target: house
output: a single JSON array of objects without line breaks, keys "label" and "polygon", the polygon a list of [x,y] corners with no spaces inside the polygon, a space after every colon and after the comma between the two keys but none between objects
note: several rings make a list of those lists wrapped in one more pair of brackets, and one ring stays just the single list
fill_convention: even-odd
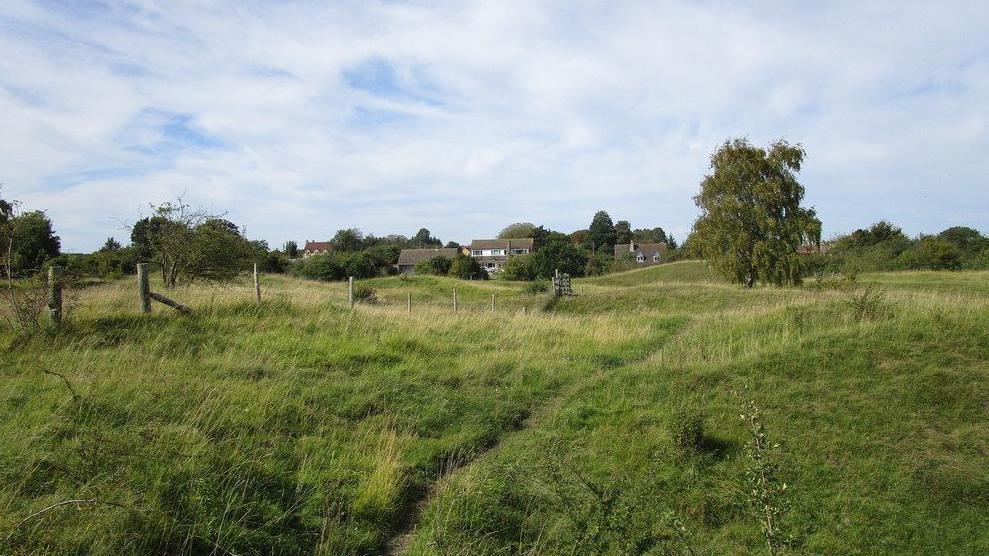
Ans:
[{"label": "house", "polygon": [[498,272],[508,260],[512,256],[528,254],[533,250],[533,238],[520,238],[518,239],[495,239],[473,240],[469,247],[469,255],[477,260],[479,264],[489,272]]},{"label": "house", "polygon": [[403,249],[400,253],[396,267],[399,273],[408,274],[414,273],[416,265],[420,262],[426,261],[438,256],[453,259],[461,252],[459,248],[438,248],[408,249]]},{"label": "house", "polygon": [[638,244],[633,241],[627,244],[618,244],[614,246],[614,255],[616,262],[620,262],[624,260],[631,260],[639,264],[656,264],[662,262],[668,249],[667,242]]},{"label": "house", "polygon": [[332,243],[328,241],[324,242],[313,241],[307,240],[303,250],[303,258],[308,258],[314,256],[328,253],[332,247]]}]

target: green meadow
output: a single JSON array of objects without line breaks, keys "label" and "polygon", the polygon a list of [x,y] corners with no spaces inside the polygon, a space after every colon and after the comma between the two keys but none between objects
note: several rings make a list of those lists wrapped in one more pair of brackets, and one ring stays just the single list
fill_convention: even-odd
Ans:
[{"label": "green meadow", "polygon": [[157,303],[152,315],[140,315],[133,278],[69,292],[66,323],[24,336],[0,331],[0,554],[708,554],[769,553],[758,509],[751,504],[749,431],[739,416],[757,406],[768,436],[784,509],[778,525],[793,553],[988,553],[989,535],[989,272],[901,272],[808,283],[800,288],[742,288],[716,280],[703,263],[689,261],[574,281],[576,296],[557,300],[510,281],[470,282],[437,277],[379,278],[359,282],[374,289],[380,302],[348,308],[346,285],[265,275],[263,303],[254,303],[252,285],[189,286],[166,293],[198,311],[187,317]]}]

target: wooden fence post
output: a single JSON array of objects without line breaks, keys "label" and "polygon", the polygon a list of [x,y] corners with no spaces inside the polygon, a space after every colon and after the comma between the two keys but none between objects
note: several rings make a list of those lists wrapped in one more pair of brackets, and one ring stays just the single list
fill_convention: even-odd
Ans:
[{"label": "wooden fence post", "polygon": [[412,309],[412,295],[410,291],[407,295],[407,309],[408,313],[411,313]]},{"label": "wooden fence post", "polygon": [[352,310],[354,307],[354,276],[350,276],[348,279],[348,289],[349,305]]},{"label": "wooden fence post", "polygon": [[259,280],[258,267],[257,263],[254,263],[253,272],[254,285],[256,300],[259,304],[261,301],[261,291],[260,284]]},{"label": "wooden fence post", "polygon": [[137,263],[137,274],[139,290],[140,307],[142,313],[151,313],[151,305],[150,288],[148,270],[148,263]]},{"label": "wooden fence post", "polygon": [[494,311],[495,309],[495,294],[492,294],[491,299],[491,310]]},{"label": "wooden fence post", "polygon": [[458,301],[456,289],[454,287],[453,292],[453,308],[454,312],[458,312]]},{"label": "wooden fence post", "polygon": [[60,324],[62,316],[62,286],[61,281],[62,267],[58,266],[53,266],[48,268],[48,284],[49,288],[48,304],[50,319],[56,325]]}]

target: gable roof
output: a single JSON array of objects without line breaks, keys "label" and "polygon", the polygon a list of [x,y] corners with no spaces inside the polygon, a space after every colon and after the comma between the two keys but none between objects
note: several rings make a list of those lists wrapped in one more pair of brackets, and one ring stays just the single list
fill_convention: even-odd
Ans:
[{"label": "gable roof", "polygon": [[324,251],[328,251],[332,249],[332,243],[328,241],[321,242],[315,241],[306,241],[303,251],[318,252]]},{"label": "gable roof", "polygon": [[409,265],[414,265],[420,262],[432,259],[437,256],[441,256],[453,259],[460,253],[460,248],[427,248],[423,249],[403,249],[400,253],[397,264],[402,266]]},{"label": "gable roof", "polygon": [[472,240],[470,247],[471,250],[494,249],[506,249],[510,248],[517,249],[533,249],[533,238],[518,238],[516,239],[490,239]]},{"label": "gable roof", "polygon": [[657,254],[662,258],[668,249],[668,245],[664,242],[659,243],[627,244],[616,244],[614,247],[614,254],[615,258],[619,258],[626,253],[631,253],[636,256],[641,253],[645,258],[650,259]]}]

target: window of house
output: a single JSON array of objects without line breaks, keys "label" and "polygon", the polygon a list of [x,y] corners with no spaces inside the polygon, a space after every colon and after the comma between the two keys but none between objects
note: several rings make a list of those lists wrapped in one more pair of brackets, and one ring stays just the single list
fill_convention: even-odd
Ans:
[{"label": "window of house", "polygon": [[660,260],[660,256],[657,254],[656,253],[653,257],[653,262],[659,262]]},{"label": "window of house", "polygon": [[495,264],[492,262],[487,262],[485,266],[486,268],[491,269],[495,267]]},{"label": "window of house", "polygon": [[480,250],[472,250],[472,256],[482,256],[482,251]]},{"label": "window of house", "polygon": [[638,256],[637,254],[636,261],[639,262],[643,262],[645,261],[645,257],[641,254],[639,254]]},{"label": "window of house", "polygon": [[526,249],[513,249],[512,252],[513,254],[518,255],[526,254],[529,251]]},{"label": "window of house", "polygon": [[494,249],[490,251],[493,256],[499,256],[503,254],[503,250],[499,249]]}]

